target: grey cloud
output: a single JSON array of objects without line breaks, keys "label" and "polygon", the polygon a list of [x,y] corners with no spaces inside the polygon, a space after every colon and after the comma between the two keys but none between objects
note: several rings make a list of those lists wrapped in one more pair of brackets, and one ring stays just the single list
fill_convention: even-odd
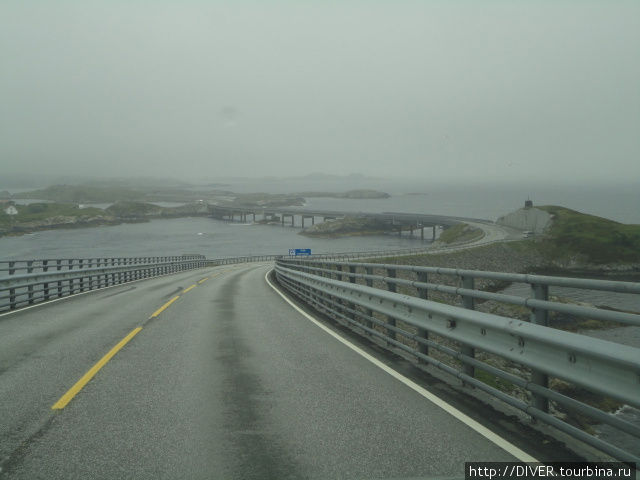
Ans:
[{"label": "grey cloud", "polygon": [[6,170],[131,175],[154,173],[189,178],[223,175],[298,175],[313,171],[341,174],[354,172],[435,179],[543,179],[551,175],[573,181],[640,178],[640,24],[640,5],[636,2],[408,2],[213,2],[23,2],[7,0],[0,7],[0,54],[2,58],[0,129],[0,157]]}]

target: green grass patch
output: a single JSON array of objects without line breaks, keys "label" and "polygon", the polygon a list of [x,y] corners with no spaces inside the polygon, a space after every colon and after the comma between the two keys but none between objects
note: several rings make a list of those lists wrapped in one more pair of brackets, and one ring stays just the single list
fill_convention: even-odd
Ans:
[{"label": "green grass patch", "polygon": [[15,205],[18,211],[17,215],[12,216],[16,222],[26,222],[43,220],[51,217],[60,216],[71,216],[69,217],[104,215],[104,210],[97,208],[88,208],[80,209],[77,205],[64,203],[33,203],[28,205]]},{"label": "green grass patch", "polygon": [[467,224],[458,224],[443,231],[438,240],[444,243],[448,244],[456,242],[464,242],[474,240],[483,236],[482,230],[474,228]]},{"label": "green grass patch", "polygon": [[128,201],[124,201],[122,202],[118,202],[108,207],[105,211],[109,214],[122,218],[139,217],[143,217],[152,214],[159,214],[164,208],[149,203]]},{"label": "green grass patch", "polygon": [[483,370],[476,368],[475,371],[475,378],[492,387],[500,391],[505,392],[511,392],[515,386],[506,380],[489,373]]},{"label": "green grass patch", "polygon": [[588,262],[598,264],[636,262],[640,261],[640,225],[634,225],[624,224],[600,217],[582,213],[559,206],[543,206],[539,208],[553,215],[553,222],[549,231],[549,237],[543,241],[544,251],[555,259],[570,258],[577,255],[583,257]]}]

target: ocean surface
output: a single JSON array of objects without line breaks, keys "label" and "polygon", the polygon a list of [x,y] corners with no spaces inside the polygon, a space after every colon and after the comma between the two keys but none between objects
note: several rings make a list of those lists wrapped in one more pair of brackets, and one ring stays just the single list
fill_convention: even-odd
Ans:
[{"label": "ocean surface", "polygon": [[278,254],[287,255],[290,248],[311,248],[313,253],[347,252],[352,251],[418,248],[429,244],[417,238],[412,239],[406,236],[387,235],[330,239],[309,238],[298,235],[300,228],[285,226],[232,223],[201,217],[192,218],[162,219],[141,223],[85,228],[48,230],[20,236],[0,237],[0,259],[6,260],[48,258],[82,258],[132,256],[156,256],[190,254],[201,254],[209,258],[218,258],[238,256]]}]

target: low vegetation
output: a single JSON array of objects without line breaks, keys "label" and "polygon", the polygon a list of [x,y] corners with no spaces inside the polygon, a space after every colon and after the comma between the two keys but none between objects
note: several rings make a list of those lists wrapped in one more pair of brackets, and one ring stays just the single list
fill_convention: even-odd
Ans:
[{"label": "low vegetation", "polygon": [[484,234],[482,230],[477,228],[471,227],[470,225],[462,223],[463,224],[458,224],[443,231],[438,240],[443,243],[448,244],[454,243],[469,242],[481,238]]},{"label": "low vegetation", "polygon": [[35,203],[27,205],[14,205],[18,213],[10,216],[0,209],[0,235],[20,234],[47,229],[88,227],[102,225],[112,225],[127,222],[144,222],[154,218],[171,218],[178,217],[208,215],[208,210],[206,204],[194,203],[176,207],[164,207],[142,202],[125,201],[116,203],[104,210],[92,207],[82,208],[75,204],[67,203]]},{"label": "low vegetation", "polygon": [[105,212],[122,219],[133,218],[144,218],[152,215],[157,216],[161,214],[164,208],[152,204],[141,202],[123,201],[125,202],[118,202],[108,207]]},{"label": "low vegetation", "polygon": [[640,262],[640,225],[630,225],[620,223],[604,218],[582,213],[559,206],[543,206],[539,208],[553,215],[552,224],[542,246],[547,255],[554,260],[580,260],[592,264],[629,263]]},{"label": "low vegetation", "polygon": [[367,235],[381,234],[390,230],[389,224],[374,218],[366,217],[351,217],[347,217],[331,221],[328,221],[314,225],[300,232],[301,235],[315,237],[332,238],[344,236]]},{"label": "low vegetation", "polygon": [[80,226],[92,226],[119,223],[116,219],[106,214],[103,210],[96,208],[81,209],[77,205],[52,203],[35,203],[28,205],[16,205],[17,214],[9,215],[0,209],[0,235],[22,234],[37,230],[60,228],[72,228]]},{"label": "low vegetation", "polygon": [[305,199],[298,195],[259,193],[251,193],[247,194],[240,194],[235,197],[231,204],[234,206],[259,207],[275,207],[298,206],[304,205]]},{"label": "low vegetation", "polygon": [[15,205],[16,210],[18,211],[18,215],[9,215],[0,209],[0,225],[9,225],[17,223],[42,221],[49,218],[62,216],[66,217],[89,216],[104,215],[104,210],[97,208],[91,208],[81,209],[76,205],[72,204],[50,203],[34,203],[27,205]]}]

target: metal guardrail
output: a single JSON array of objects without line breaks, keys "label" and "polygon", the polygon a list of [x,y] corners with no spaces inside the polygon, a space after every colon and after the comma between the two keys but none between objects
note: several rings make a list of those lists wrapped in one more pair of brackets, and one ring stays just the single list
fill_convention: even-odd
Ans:
[{"label": "metal guardrail", "polygon": [[[13,310],[51,299],[131,281],[180,271],[192,268],[251,262],[274,261],[282,255],[259,255],[212,259],[207,259],[202,255],[181,255],[177,256],[132,257],[60,258],[17,260],[0,260],[0,311]],[[317,254],[312,257],[326,259],[371,258],[378,256],[422,254],[426,249],[411,249],[408,250],[331,253]]]},{"label": "metal guardrail", "polygon": [[57,259],[0,261],[0,271],[7,272],[0,277],[0,312],[16,309],[57,298],[61,298],[73,294],[147,278],[208,266],[208,262],[203,255],[183,255],[166,257],[133,257],[78,259]]},{"label": "metal guardrail", "polygon": [[[640,283],[606,281],[400,265],[306,259],[280,258],[276,263],[276,277],[279,283],[302,301],[359,333],[382,341],[387,346],[409,353],[421,363],[436,367],[461,380],[464,385],[486,392],[508,404],[622,461],[640,463],[640,456],[601,439],[571,424],[571,416],[565,421],[557,413],[561,411],[580,415],[613,427],[636,443],[640,437],[640,427],[582,401],[581,396],[568,394],[581,389],[640,409],[640,349],[564,331],[549,327],[549,311],[640,325],[640,315],[556,302],[549,299],[549,286],[564,286],[639,294]],[[525,298],[488,292],[475,288],[475,279],[488,279],[531,284],[532,298]],[[528,321],[475,311],[476,301],[493,300],[531,309]],[[458,306],[428,300],[435,291],[457,296]],[[429,281],[434,274],[452,277],[457,286],[438,284]],[[550,387],[550,379],[559,379],[570,387],[561,392]]]},{"label": "metal guardrail", "polygon": [[[468,246],[468,244],[475,243],[477,239],[469,241],[457,243],[446,246],[443,245],[436,248],[431,244],[426,247],[406,249],[341,252],[336,252],[316,253],[304,258],[334,260],[351,260],[356,259],[379,258],[418,255],[441,253],[454,250]],[[236,257],[230,257],[208,260],[211,264],[216,265],[239,263],[263,261],[274,261],[283,258],[303,258],[278,254],[270,254],[268,255],[256,255]],[[492,243],[504,242],[509,240],[502,239],[484,243],[483,246]]]}]

